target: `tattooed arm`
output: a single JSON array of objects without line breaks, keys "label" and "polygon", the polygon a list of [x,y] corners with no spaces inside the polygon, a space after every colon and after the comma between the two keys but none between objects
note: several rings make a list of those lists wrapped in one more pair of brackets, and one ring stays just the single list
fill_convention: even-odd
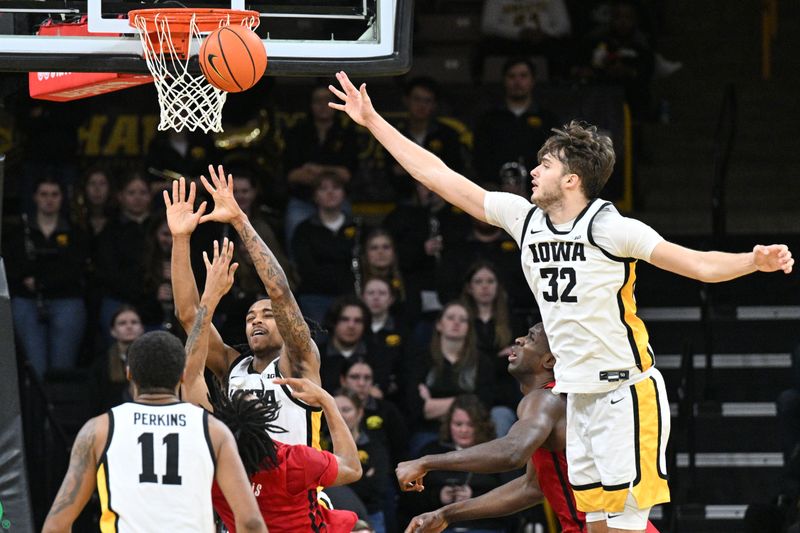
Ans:
[{"label": "tattooed arm", "polygon": [[310,332],[294,296],[291,291],[285,273],[272,252],[256,232],[245,214],[237,204],[233,195],[233,175],[225,176],[223,168],[219,166],[219,174],[209,165],[211,184],[203,175],[200,180],[214,199],[214,212],[201,217],[201,222],[212,220],[225,223],[231,223],[241,238],[272,301],[272,308],[279,331],[284,340],[286,358],[280,358],[281,372],[292,377],[305,377],[317,384],[321,383],[319,371],[320,363],[318,348],[311,338]]},{"label": "tattooed arm", "polygon": [[108,430],[108,414],[103,414],[86,422],[78,434],[72,448],[69,467],[58,493],[46,518],[42,531],[44,533],[69,533],[73,523],[79,515],[90,498],[96,487],[96,479],[97,463],[99,455],[106,442]]},{"label": "tattooed arm", "polygon": [[205,288],[199,304],[193,324],[186,342],[185,348],[187,356],[184,380],[181,386],[182,399],[202,407],[210,411],[214,411],[208,399],[208,388],[203,375],[209,348],[209,336],[211,328],[211,319],[215,309],[222,297],[230,290],[238,264],[231,264],[234,248],[233,243],[226,238],[222,244],[221,251],[218,242],[214,241],[213,261],[209,261],[208,254],[203,251],[203,256],[207,272]]}]

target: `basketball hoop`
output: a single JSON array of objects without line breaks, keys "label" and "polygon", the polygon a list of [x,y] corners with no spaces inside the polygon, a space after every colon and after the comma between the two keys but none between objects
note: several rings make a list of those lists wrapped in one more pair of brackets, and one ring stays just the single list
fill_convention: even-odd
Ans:
[{"label": "basketball hoop", "polygon": [[138,30],[143,46],[145,59],[157,89],[160,111],[159,132],[170,128],[179,131],[185,128],[191,131],[202,129],[205,133],[222,131],[221,114],[227,93],[210,85],[201,73],[196,75],[189,72],[189,59],[192,54],[196,54],[202,40],[202,33],[208,33],[226,25],[239,24],[253,30],[259,25],[259,13],[255,11],[243,11],[227,9],[203,9],[167,8],[134,10],[129,12],[129,23]]}]

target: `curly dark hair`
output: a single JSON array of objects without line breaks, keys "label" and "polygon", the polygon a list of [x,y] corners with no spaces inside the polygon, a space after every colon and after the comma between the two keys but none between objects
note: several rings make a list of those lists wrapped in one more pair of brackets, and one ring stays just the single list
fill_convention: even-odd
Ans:
[{"label": "curly dark hair", "polygon": [[580,177],[583,191],[587,198],[591,200],[597,197],[609,179],[615,163],[615,154],[611,138],[607,135],[599,133],[597,127],[582,121],[572,121],[559,129],[553,128],[554,135],[550,136],[538,152],[537,157],[540,162],[546,154],[554,157],[564,165],[566,172],[576,174]]},{"label": "curly dark hair", "polygon": [[277,419],[280,408],[280,402],[266,402],[259,398],[250,395],[248,391],[236,390],[229,396],[223,393],[208,394],[214,410],[214,416],[224,423],[233,433],[242,462],[249,477],[261,470],[267,470],[278,467],[277,446],[267,431],[285,434],[286,430],[272,423]]}]

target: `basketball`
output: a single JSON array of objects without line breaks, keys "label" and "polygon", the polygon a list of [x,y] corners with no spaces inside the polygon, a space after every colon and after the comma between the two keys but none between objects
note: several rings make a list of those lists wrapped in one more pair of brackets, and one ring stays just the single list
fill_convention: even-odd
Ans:
[{"label": "basketball", "polygon": [[199,54],[200,66],[203,74],[210,84],[219,89],[228,92],[240,92],[248,89],[255,85],[262,76],[266,68],[267,58],[264,46],[260,38],[252,31],[244,26],[232,25],[219,28],[208,35],[202,43]]}]

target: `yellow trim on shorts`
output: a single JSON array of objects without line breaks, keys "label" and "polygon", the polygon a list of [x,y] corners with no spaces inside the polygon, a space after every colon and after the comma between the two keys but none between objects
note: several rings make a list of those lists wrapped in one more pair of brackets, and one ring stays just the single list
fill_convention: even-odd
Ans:
[{"label": "yellow trim on shorts", "polygon": [[579,511],[585,512],[602,511],[605,505],[604,498],[604,490],[600,483],[596,483],[586,488],[578,488],[574,486],[572,487],[576,502],[576,506]]},{"label": "yellow trim on shorts", "polygon": [[102,514],[99,523],[101,533],[117,533],[117,521],[118,515],[109,507],[110,495],[107,478],[107,464],[104,462],[99,465],[96,476],[97,480],[97,487]]},{"label": "yellow trim on shorts", "polygon": [[321,427],[322,413],[321,411],[314,411],[310,413],[310,426],[309,430],[311,435],[311,447],[317,450],[322,450],[320,440]]},{"label": "yellow trim on shorts", "polygon": [[659,457],[662,426],[659,419],[659,400],[656,380],[652,377],[635,384],[635,398],[638,403],[638,414],[639,418],[638,437],[639,456],[638,483],[634,483],[632,491],[639,508],[642,509],[670,501],[670,496],[666,473],[660,471],[659,462]]},{"label": "yellow trim on shorts", "polygon": [[634,296],[634,288],[636,280],[636,261],[629,263],[629,275],[627,281],[620,292],[624,310],[624,321],[633,334],[634,340],[641,364],[641,370],[644,371],[653,366],[654,362],[652,354],[648,351],[649,339],[649,335],[643,322],[636,314],[637,308]]}]

